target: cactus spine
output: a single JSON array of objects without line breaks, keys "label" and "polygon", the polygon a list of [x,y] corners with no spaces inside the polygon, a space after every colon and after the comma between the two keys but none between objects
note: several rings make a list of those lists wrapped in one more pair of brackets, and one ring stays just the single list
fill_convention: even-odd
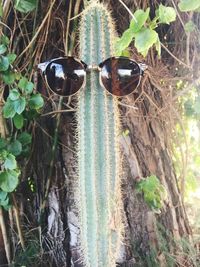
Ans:
[{"label": "cactus spine", "polygon": [[[120,128],[119,111],[116,99],[106,93],[99,83],[99,73],[93,69],[87,76],[86,86],[80,93],[78,99],[77,121],[78,121],[77,133],[78,139],[77,147],[78,153],[78,171],[77,192],[79,216],[80,222],[81,244],[84,266],[91,267],[114,267],[117,258],[122,240],[122,217],[121,186],[120,182],[121,178],[121,160],[118,143]],[[113,51],[112,42],[115,37],[115,32],[111,17],[105,6],[99,3],[94,3],[89,5],[82,15],[80,26],[80,57],[87,65],[96,65],[114,54]]]}]

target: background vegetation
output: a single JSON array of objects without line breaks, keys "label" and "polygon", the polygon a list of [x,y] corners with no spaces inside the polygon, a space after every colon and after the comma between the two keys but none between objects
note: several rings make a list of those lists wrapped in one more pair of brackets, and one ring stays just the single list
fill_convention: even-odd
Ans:
[{"label": "background vegetation", "polygon": [[[65,55],[77,55],[78,47],[77,39],[79,16],[83,9],[90,1],[50,1],[28,0],[2,1],[0,3],[0,124],[0,161],[1,165],[0,178],[0,214],[1,236],[5,239],[0,241],[2,263],[7,261],[14,266],[44,266],[50,258],[53,266],[59,266],[60,257],[65,259],[69,267],[72,253],[64,254],[70,251],[68,225],[63,226],[66,236],[62,237],[63,255],[59,255],[59,247],[50,235],[50,228],[46,229],[48,215],[55,208],[48,204],[50,191],[55,173],[66,178],[68,174],[60,174],[60,168],[66,170],[67,161],[62,163],[60,152],[66,149],[73,152],[73,146],[69,147],[67,142],[63,143],[61,135],[66,133],[60,130],[60,122],[67,120],[69,124],[73,124],[73,113],[75,109],[75,101],[71,100],[65,101],[53,97],[46,89],[40,77],[35,70],[37,64],[53,57]],[[193,244],[183,239],[178,245],[185,248],[180,253],[180,259],[170,253],[164,239],[160,238],[159,242],[168,257],[167,266],[199,266],[200,202],[200,156],[199,152],[200,138],[200,67],[200,14],[200,4],[199,0],[139,1],[106,1],[115,18],[120,39],[115,40],[116,54],[129,56],[139,61],[146,62],[149,66],[147,73],[143,80],[140,91],[132,97],[120,101],[123,114],[127,114],[136,108],[145,110],[145,100],[155,109],[153,113],[146,111],[142,114],[150,120],[152,116],[167,124],[163,139],[167,139],[167,146],[173,161],[173,167],[176,171],[178,188],[184,201],[186,210],[193,233],[194,240]],[[165,187],[154,174],[149,173],[137,179],[137,194],[143,198],[149,209],[159,215],[166,202],[166,191]],[[160,266],[156,254],[152,248],[151,254],[144,260],[139,254],[135,257],[139,266]],[[46,161],[41,163],[40,152],[40,146],[44,151],[49,145],[52,149],[46,153]],[[65,188],[60,198],[61,202],[66,201],[65,196],[70,184],[62,184],[60,188]],[[158,229],[176,242],[169,232],[163,230],[162,225],[158,225]],[[43,135],[49,138],[47,144],[38,141],[38,135],[44,140]],[[132,134],[124,127],[123,136],[128,136]],[[154,86],[153,90],[146,90],[147,82]],[[63,207],[61,218],[65,218],[67,212]],[[186,254],[190,255],[188,260],[182,261]],[[61,181],[56,178],[55,184]]]}]

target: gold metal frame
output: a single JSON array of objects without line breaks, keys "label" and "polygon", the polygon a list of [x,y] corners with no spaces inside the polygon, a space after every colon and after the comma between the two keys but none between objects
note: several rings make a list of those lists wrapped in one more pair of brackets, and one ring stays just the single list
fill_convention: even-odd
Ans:
[{"label": "gold metal frame", "polygon": [[[78,62],[83,68],[84,72],[84,80],[83,85],[79,88],[77,92],[68,96],[62,96],[64,97],[68,97],[76,95],[80,90],[86,86],[86,73],[92,71],[90,70],[95,70],[99,72],[99,82],[101,86],[105,89],[107,93],[118,98],[125,97],[123,96],[117,96],[109,92],[109,90],[103,85],[101,73],[102,69],[100,66],[102,64],[107,60],[111,58],[108,58],[106,59],[98,65],[88,65],[82,61],[74,57],[68,56],[64,57],[61,57],[55,58],[45,62],[38,64],[37,66],[42,72],[43,77],[44,75],[45,82],[49,90],[55,94],[61,96],[53,91],[50,87],[47,80],[46,76],[45,71],[48,65],[52,62],[56,60],[63,59],[67,58],[65,59],[71,58]],[[146,64],[142,63],[138,63],[133,60],[126,57],[112,57],[118,59],[123,58],[128,59],[138,65],[140,70],[138,84],[134,90],[137,89],[141,81],[141,77],[143,76],[144,71],[148,68]],[[128,96],[133,93],[132,91],[130,94],[124,96],[126,96]]]}]

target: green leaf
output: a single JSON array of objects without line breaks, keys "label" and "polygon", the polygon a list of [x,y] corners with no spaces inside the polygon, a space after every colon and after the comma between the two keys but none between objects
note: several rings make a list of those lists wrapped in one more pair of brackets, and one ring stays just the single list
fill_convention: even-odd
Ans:
[{"label": "green leaf", "polygon": [[9,66],[9,62],[8,58],[4,56],[0,56],[0,71],[2,72],[8,70]]},{"label": "green leaf", "polygon": [[0,206],[4,207],[4,209],[8,210],[10,207],[9,202],[9,198],[8,197],[4,200],[0,200]]},{"label": "green leaf", "polygon": [[[156,15],[156,17],[152,20],[149,22],[149,29],[154,29],[158,27],[158,15]],[[158,10],[156,10],[156,13],[158,13]]]},{"label": "green leaf", "polygon": [[179,9],[183,12],[192,11],[194,11],[200,7],[200,1],[198,0],[181,0],[179,4],[178,5]]},{"label": "green leaf", "polygon": [[3,108],[3,114],[4,118],[13,118],[16,113],[15,109],[14,102],[9,99],[8,99],[5,104]]},{"label": "green leaf", "polygon": [[30,121],[36,119],[38,116],[39,118],[39,115],[37,111],[38,110],[34,110],[32,109],[30,110],[25,110],[23,113],[24,117],[28,120]]},{"label": "green leaf", "polygon": [[196,97],[194,105],[194,108],[195,114],[200,115],[200,96],[199,96],[197,97]]},{"label": "green leaf", "polygon": [[130,56],[130,51],[128,49],[127,47],[127,49],[123,50],[121,54],[122,57],[130,57],[131,55]]},{"label": "green leaf", "polygon": [[1,190],[0,191],[0,201],[3,201],[7,198],[8,194],[8,193]]},{"label": "green leaf", "polygon": [[15,88],[11,90],[9,94],[9,98],[12,100],[16,100],[19,99],[20,95],[19,91]]},{"label": "green leaf", "polygon": [[15,73],[9,70],[8,70],[4,72],[3,73],[2,78],[6,85],[7,83],[9,85],[14,83],[16,78]]},{"label": "green leaf", "polygon": [[13,192],[16,188],[18,184],[18,178],[20,173],[13,170],[8,170],[10,171],[4,171],[0,173],[0,187],[3,191],[8,192]]},{"label": "green leaf", "polygon": [[41,108],[44,104],[44,101],[40,94],[36,94],[32,96],[31,96],[29,101],[29,105],[31,109],[37,109]]},{"label": "green leaf", "polygon": [[19,82],[18,85],[21,90],[27,94],[31,94],[33,90],[34,86],[35,85],[31,82],[29,82],[27,78],[23,77],[22,77]]},{"label": "green leaf", "polygon": [[132,40],[134,35],[133,31],[130,29],[128,29],[125,31],[124,32],[120,39],[118,39],[115,46],[116,48],[116,53],[117,55],[121,55],[121,54],[123,51],[124,50],[128,47]]},{"label": "green leaf", "polygon": [[17,79],[19,81],[21,77],[21,73],[19,72],[15,72],[16,77],[16,81]]},{"label": "green leaf", "polygon": [[15,140],[8,145],[8,151],[11,153],[15,156],[17,156],[21,154],[22,150],[22,144],[17,140]]},{"label": "green leaf", "polygon": [[21,129],[23,127],[24,123],[24,118],[22,114],[16,114],[13,119],[14,124],[17,129]]},{"label": "green leaf", "polygon": [[20,96],[17,100],[13,101],[14,103],[14,108],[16,112],[16,113],[20,114],[25,110],[26,104],[26,100],[25,98]]},{"label": "green leaf", "polygon": [[21,90],[22,88],[22,91],[24,91],[26,87],[27,82],[28,82],[27,78],[23,77],[19,80],[18,86]]},{"label": "green leaf", "polygon": [[0,206],[2,206],[6,209],[9,208],[9,198],[8,193],[1,190],[0,191]]},{"label": "green leaf", "polygon": [[10,64],[12,64],[15,60],[17,56],[17,55],[13,53],[9,53],[8,55],[7,53],[7,57],[8,59]]},{"label": "green leaf", "polygon": [[19,12],[26,13],[32,11],[36,8],[37,0],[15,0],[15,6],[16,10],[21,11]]},{"label": "green leaf", "polygon": [[160,183],[157,177],[153,175],[151,176],[150,176],[146,178],[147,180],[147,191],[150,192],[155,192],[155,190],[159,187]]},{"label": "green leaf", "polygon": [[7,46],[10,42],[9,38],[5,35],[4,35],[0,37],[0,42],[5,45]]},{"label": "green leaf", "polygon": [[158,39],[158,35],[156,31],[150,29],[144,28],[143,29],[135,34],[135,47],[137,48],[138,52],[142,54],[144,56],[146,56],[148,52],[149,48],[150,48],[156,43]]},{"label": "green leaf", "polygon": [[7,50],[7,48],[4,44],[0,44],[0,54],[4,54]]},{"label": "green leaf", "polygon": [[29,133],[25,132],[23,132],[19,135],[18,135],[17,139],[19,140],[23,147],[24,146],[29,145],[32,141],[32,137]]},{"label": "green leaf", "polygon": [[149,200],[151,200],[155,198],[156,198],[158,201],[161,197],[160,193],[165,193],[165,189],[162,185],[159,180],[155,175],[151,175],[151,176],[144,178],[138,182],[137,186],[137,190],[144,193]]},{"label": "green leaf", "polygon": [[176,20],[176,12],[174,8],[172,7],[167,7],[161,4],[160,3],[158,12],[159,16],[159,19],[160,23],[170,24],[172,22]]},{"label": "green leaf", "polygon": [[194,21],[191,21],[191,20],[187,22],[184,26],[185,32],[188,33],[194,31],[196,29],[196,25],[192,22]]},{"label": "green leaf", "polygon": [[129,129],[125,129],[127,130],[124,130],[122,134],[123,134],[124,137],[128,136],[130,133]]},{"label": "green leaf", "polygon": [[6,159],[4,163],[4,168],[6,169],[13,170],[17,168],[17,163],[14,155],[10,154],[8,154]]},{"label": "green leaf", "polygon": [[26,85],[25,92],[25,93],[30,94],[33,92],[34,84],[33,83],[28,81]]},{"label": "green leaf", "polygon": [[6,139],[0,137],[0,150],[4,149],[7,145],[7,143]]},{"label": "green leaf", "polygon": [[146,11],[144,11],[141,9],[137,10],[134,14],[134,16],[137,21],[137,22],[133,19],[131,20],[129,28],[135,33],[139,31],[144,25],[149,16],[150,8],[147,8]]},{"label": "green leaf", "polygon": [[158,53],[159,58],[161,55],[161,45],[159,37],[158,38],[158,39],[156,43],[155,44],[156,50]]}]

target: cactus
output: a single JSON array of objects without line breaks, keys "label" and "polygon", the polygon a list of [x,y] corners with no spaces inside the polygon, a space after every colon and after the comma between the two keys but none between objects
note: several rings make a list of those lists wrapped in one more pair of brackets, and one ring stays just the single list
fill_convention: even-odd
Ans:
[{"label": "cactus", "polygon": [[[121,187],[122,166],[119,145],[120,123],[120,116],[116,98],[108,94],[100,85],[98,71],[92,69],[87,75],[86,86],[80,92],[78,97],[77,120],[78,124],[77,131],[78,143],[77,141],[78,164],[78,170],[77,193],[81,238],[80,236],[83,266],[94,267],[114,267],[117,259],[122,242],[123,234]],[[96,2],[91,4],[84,10],[80,23],[80,52],[79,56],[87,65],[96,65],[114,54],[112,41],[115,37],[115,29],[109,11],[101,4]]]}]

